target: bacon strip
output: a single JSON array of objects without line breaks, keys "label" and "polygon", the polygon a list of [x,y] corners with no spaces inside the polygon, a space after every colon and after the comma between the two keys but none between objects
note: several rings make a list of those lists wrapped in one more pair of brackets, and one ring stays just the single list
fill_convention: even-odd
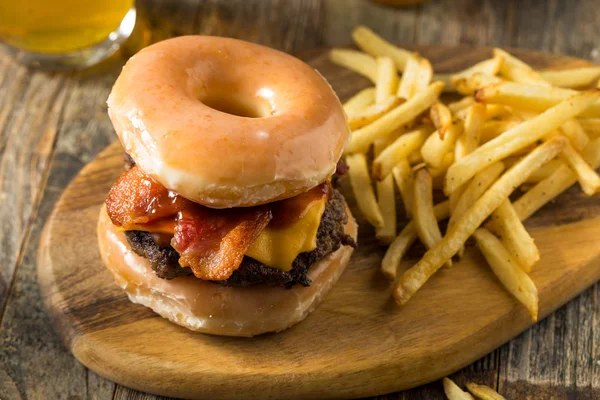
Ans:
[{"label": "bacon strip", "polygon": [[245,209],[216,210],[203,207],[198,207],[180,212],[174,238],[171,243],[180,255],[179,263],[183,266],[189,266],[196,277],[206,280],[227,280],[239,266],[248,248],[256,239],[272,218],[272,212],[266,207],[256,207]]},{"label": "bacon strip", "polygon": [[107,212],[114,224],[128,230],[135,229],[136,225],[152,223],[162,218],[174,216],[181,210],[193,203],[171,192],[158,182],[143,172],[139,167],[135,166],[122,174],[112,187],[106,199]]},{"label": "bacon strip", "polygon": [[313,203],[331,195],[330,183],[326,182],[307,192],[293,198],[256,207],[225,209],[213,209],[199,205],[171,192],[151,177],[147,175],[138,167],[134,166],[120,177],[110,190],[106,202],[108,214],[114,224],[126,230],[142,230],[166,234],[173,232],[172,246],[180,255],[179,263],[185,267],[190,267],[196,277],[205,280],[227,280],[239,266],[248,248],[271,221],[275,228],[293,223],[302,217]]}]

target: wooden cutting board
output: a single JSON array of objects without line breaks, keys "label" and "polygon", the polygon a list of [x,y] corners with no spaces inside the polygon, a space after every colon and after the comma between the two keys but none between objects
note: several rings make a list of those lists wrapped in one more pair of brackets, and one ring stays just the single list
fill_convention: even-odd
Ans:
[{"label": "wooden cutting board", "polygon": [[[361,217],[347,186],[343,190],[360,225],[359,245],[347,270],[319,308],[304,321],[288,331],[249,339],[217,337],[190,332],[163,319],[144,307],[130,303],[101,262],[95,232],[99,210],[110,187],[123,170],[122,149],[115,142],[88,164],[67,188],[46,225],[39,251],[38,274],[43,297],[56,329],[77,359],[100,375],[126,386],[148,392],[169,396],[219,399],[238,397],[249,399],[278,398],[338,398],[361,397],[398,391],[430,382],[460,369],[504,343],[531,325],[529,313],[501,287],[475,247],[468,247],[464,258],[452,269],[440,271],[401,309],[390,298],[391,286],[378,271],[384,249],[377,244],[373,231]],[[587,198],[575,186],[526,222],[543,256],[531,274],[540,294],[540,318],[544,317],[600,279],[600,199]],[[414,48],[431,60],[437,72],[456,71],[489,56],[491,49],[431,46]],[[307,52],[303,57],[329,80],[343,100],[369,84],[366,80],[329,63],[324,49]],[[515,49],[515,54],[539,68],[552,67],[562,68],[585,65],[585,61]],[[404,263],[405,268],[413,264],[423,251],[417,248]]]}]

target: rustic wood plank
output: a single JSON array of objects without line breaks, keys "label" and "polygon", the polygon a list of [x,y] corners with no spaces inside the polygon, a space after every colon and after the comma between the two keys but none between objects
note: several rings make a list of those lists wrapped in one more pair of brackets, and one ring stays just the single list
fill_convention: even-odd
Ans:
[{"label": "rustic wood plank", "polygon": [[438,43],[451,44],[480,45],[491,45],[506,46],[508,38],[505,34],[507,26],[510,2],[489,0],[477,1],[463,0],[455,1],[431,1],[424,4],[418,11],[416,34],[417,44],[434,44]]},{"label": "rustic wood plank", "polygon": [[22,398],[14,381],[9,375],[5,367],[0,364],[0,398],[5,399],[10,399],[21,400]]},{"label": "rustic wood plank", "polygon": [[600,41],[597,28],[600,24],[600,14],[598,11],[598,2],[594,0],[578,0],[576,1],[557,1],[556,10],[554,21],[554,28],[551,32],[552,36],[552,52],[566,54],[594,60],[596,62],[600,62]]},{"label": "rustic wood plank", "polygon": [[198,14],[196,26],[198,33],[213,35],[233,37],[262,44],[288,52],[295,52],[319,46],[321,42],[321,31],[323,24],[323,15],[320,0],[306,0],[290,2],[285,0],[279,0],[267,2],[256,0],[238,0],[234,1],[222,0],[203,3]]},{"label": "rustic wood plank", "polygon": [[511,47],[517,47],[528,48],[547,51],[551,51],[552,34],[555,28],[555,21],[557,17],[557,0],[535,0],[530,2],[530,7],[522,7],[516,1],[514,4],[515,9],[514,16],[514,28],[512,34]]},{"label": "rustic wood plank", "polygon": [[27,233],[30,218],[36,207],[39,200],[38,192],[48,165],[66,94],[65,75],[31,71],[15,62],[5,60],[4,67],[3,81],[0,87],[0,128],[0,202],[4,206],[0,208],[0,220],[4,222],[0,228],[0,253],[2,257],[0,264],[0,318],[2,318],[4,308],[24,238]]},{"label": "rustic wood plank", "polygon": [[48,188],[37,212],[37,216],[25,241],[25,245],[16,280],[10,295],[0,329],[0,364],[6,368],[6,373],[18,390],[21,398],[28,399],[66,398],[70,396],[74,398],[84,398],[84,388],[85,369],[67,353],[52,329],[50,318],[43,306],[40,298],[35,269],[36,261],[37,244],[45,218],[50,214],[54,202],[58,197],[61,191]]},{"label": "rustic wood plank", "polygon": [[86,400],[109,400],[113,399],[116,389],[117,385],[114,383],[98,375],[92,371],[86,368]]},{"label": "rustic wood plank", "polygon": [[393,8],[368,1],[360,0],[347,0],[342,3],[338,0],[324,0],[325,20],[323,44],[330,46],[345,46],[352,45],[351,33],[355,26],[361,24],[369,27],[388,40],[401,44],[409,44],[414,43],[417,12],[415,8]]}]

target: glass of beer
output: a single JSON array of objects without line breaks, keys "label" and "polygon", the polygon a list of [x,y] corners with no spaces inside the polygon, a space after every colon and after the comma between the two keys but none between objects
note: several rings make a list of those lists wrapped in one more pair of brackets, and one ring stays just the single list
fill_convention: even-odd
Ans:
[{"label": "glass of beer", "polygon": [[49,69],[75,69],[88,67],[105,59],[117,51],[122,44],[131,34],[135,25],[136,13],[133,0],[0,0],[0,42],[6,50],[22,63]]}]

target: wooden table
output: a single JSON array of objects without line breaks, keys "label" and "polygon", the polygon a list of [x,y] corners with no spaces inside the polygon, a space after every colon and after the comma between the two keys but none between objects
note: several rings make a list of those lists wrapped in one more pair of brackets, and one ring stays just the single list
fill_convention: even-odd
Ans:
[{"label": "wooden table", "polygon": [[[83,72],[57,73],[35,71],[19,65],[0,52],[0,271],[0,399],[151,399],[156,398],[113,384],[81,366],[64,348],[52,330],[50,321],[42,306],[36,280],[36,254],[42,226],[58,196],[80,168],[115,138],[106,110],[105,100],[124,60],[140,45],[175,35],[199,33],[236,37],[268,45],[292,53],[319,46],[350,44],[350,31],[357,23],[368,25],[393,42],[412,44],[444,43],[532,48],[595,60],[600,59],[600,13],[596,0],[433,0],[417,8],[393,9],[362,0],[229,0],[193,1],[139,0],[138,5],[142,20],[130,47],[102,65]],[[474,381],[496,388],[509,399],[592,399],[600,396],[600,290],[596,285],[515,339],[453,376],[457,382]],[[441,384],[437,382],[408,392],[386,396],[393,399],[443,399]]]}]

